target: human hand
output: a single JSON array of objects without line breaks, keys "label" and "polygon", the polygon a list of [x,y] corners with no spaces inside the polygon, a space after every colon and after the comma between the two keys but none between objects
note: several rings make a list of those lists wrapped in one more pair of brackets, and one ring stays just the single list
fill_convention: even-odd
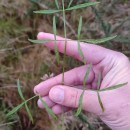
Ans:
[{"label": "human hand", "polygon": [[[85,91],[82,103],[82,109],[89,112],[93,113],[99,116],[108,126],[114,130],[130,130],[130,84],[128,81],[130,80],[130,63],[127,57],[121,53],[104,48],[96,45],[84,43],[80,43],[80,45],[87,63],[87,64],[80,67],[75,68],[69,71],[64,73],[64,85],[61,85],[62,78],[62,74],[42,82],[35,87],[34,90],[35,93],[39,93],[43,98],[55,114],[59,114],[62,113],[62,106],[65,112],[71,109],[78,107],[79,101],[80,96],[83,90],[78,86],[82,86],[83,80],[87,69],[90,63],[92,63],[92,67],[87,80],[87,88],[90,89]],[[91,90],[96,90],[97,88],[98,76],[101,71],[102,79],[100,89],[109,88],[107,87],[128,82],[129,83],[128,84],[120,88],[109,91],[99,92],[105,109],[103,113],[98,100],[97,92]],[[67,41],[67,47],[66,51],[67,55],[71,56],[79,60],[82,60],[78,52],[77,41]],[[42,32],[37,35],[39,40],[47,39],[54,40],[54,35],[47,33],[42,33]],[[57,41],[58,52],[64,53],[64,49],[65,43],[64,41]],[[54,49],[54,42],[50,42],[43,45],[51,49]],[[38,104],[39,108],[43,108],[42,104],[39,99]],[[57,40],[64,40],[64,38],[57,36]],[[75,87],[69,87],[73,85]]]}]

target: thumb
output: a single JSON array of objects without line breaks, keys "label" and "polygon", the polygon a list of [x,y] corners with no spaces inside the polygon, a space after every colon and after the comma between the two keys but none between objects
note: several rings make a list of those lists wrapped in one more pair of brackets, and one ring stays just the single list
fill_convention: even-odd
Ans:
[{"label": "thumb", "polygon": [[[82,90],[75,88],[67,86],[60,85],[56,85],[58,86],[55,86],[51,89],[49,93],[49,97],[52,101],[61,105],[73,108],[78,108],[79,100],[81,95],[83,91],[84,90]],[[89,90],[86,90],[83,97],[82,104],[82,109],[89,112],[99,115],[102,113],[102,110],[99,103],[98,99],[97,92]]]}]

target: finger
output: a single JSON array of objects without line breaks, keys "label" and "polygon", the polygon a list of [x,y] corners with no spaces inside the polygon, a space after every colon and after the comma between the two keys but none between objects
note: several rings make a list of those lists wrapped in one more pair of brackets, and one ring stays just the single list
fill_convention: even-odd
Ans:
[{"label": "finger", "polygon": [[57,104],[58,105],[56,105],[52,107],[52,111],[56,114],[61,114],[67,112],[71,110],[71,108],[62,106]]},{"label": "finger", "polygon": [[[50,90],[49,94],[49,98],[56,103],[67,107],[76,108],[78,107],[80,97],[83,91],[84,90],[79,90],[79,89],[66,86],[59,85],[54,87]],[[89,90],[86,90],[84,94],[82,104],[82,108],[83,110],[97,114],[99,114],[103,111],[102,110],[98,101],[98,99],[97,92]],[[102,94],[101,97],[102,99]]]},{"label": "finger", "polygon": [[[88,65],[85,65],[81,67],[78,67],[69,71],[64,73],[64,84],[69,86],[73,85],[74,86],[82,84],[83,82],[84,77],[88,69]],[[48,95],[50,89],[54,86],[62,83],[62,74],[61,74],[57,76],[47,80],[43,82],[42,82],[35,87],[34,89],[34,93],[38,93],[42,96]],[[89,74],[87,79],[86,84],[90,84],[93,81],[94,77],[94,73],[92,69],[91,70]]]},{"label": "finger", "polygon": [[[106,56],[106,55],[110,54],[111,50],[109,50],[100,46],[95,45],[81,42],[80,44],[81,48],[82,51],[87,62],[88,63],[96,64],[103,60]],[[65,44],[67,44],[66,53],[66,54],[71,56],[77,59],[82,60],[82,58],[81,58],[78,50],[78,46],[77,41],[72,40],[68,39],[67,40],[70,40]],[[59,52],[64,53],[65,43],[63,40],[66,40],[58,35],[56,38],[57,40],[61,40],[63,41],[57,41],[57,47]],[[40,40],[48,39],[50,40],[54,40],[54,34],[47,33],[41,32],[40,32],[37,37]],[[51,49],[54,49],[55,47],[54,42],[50,42],[45,44],[44,45]]]},{"label": "finger", "polygon": [[[54,103],[47,95],[46,97],[42,97],[43,101],[46,102],[49,107],[52,107],[56,105],[56,103]],[[43,108],[41,109],[45,108],[41,100],[39,99],[37,103],[39,108]]]}]

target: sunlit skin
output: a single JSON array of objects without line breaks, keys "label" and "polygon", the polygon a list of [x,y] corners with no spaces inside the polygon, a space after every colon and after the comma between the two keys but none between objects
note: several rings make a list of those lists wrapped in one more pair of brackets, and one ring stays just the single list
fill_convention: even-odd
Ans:
[{"label": "sunlit skin", "polygon": [[[80,85],[82,87],[84,77],[88,67],[91,62],[92,64],[92,68],[88,77],[87,82],[87,86],[88,90],[86,90],[84,94],[82,106],[83,110],[93,113],[99,116],[103,122],[107,124],[111,128],[114,130],[130,130],[130,82],[129,84],[130,76],[130,63],[128,58],[122,53],[110,50],[97,45],[90,44],[84,43],[80,43],[84,56],[86,60],[87,64],[73,69],[69,71],[65,72],[64,85],[61,85],[62,78],[62,74],[42,82],[36,86],[35,85],[34,92],[40,94],[55,114],[61,114],[63,105],[65,112],[78,107],[79,99],[83,89],[80,89]],[[100,89],[107,88],[111,86],[128,82],[128,84],[120,88],[116,89],[110,91],[100,92],[100,94],[105,110],[103,113],[98,100],[97,93],[91,90],[97,89],[98,76],[101,71],[102,79]],[[73,57],[78,60],[83,61],[79,54],[78,49],[77,41],[70,41],[70,39],[67,43],[67,47],[66,54]],[[54,41],[54,34],[45,33],[41,31],[37,36],[39,40],[49,39]],[[64,41],[57,41],[57,45],[59,52],[64,53],[64,49],[65,43]],[[50,43],[43,44],[50,49],[54,49],[54,42],[50,42]],[[38,104],[39,108],[43,108],[42,104],[39,99]],[[56,40],[64,40],[64,38],[57,36]],[[69,87],[73,85],[75,87]]]}]

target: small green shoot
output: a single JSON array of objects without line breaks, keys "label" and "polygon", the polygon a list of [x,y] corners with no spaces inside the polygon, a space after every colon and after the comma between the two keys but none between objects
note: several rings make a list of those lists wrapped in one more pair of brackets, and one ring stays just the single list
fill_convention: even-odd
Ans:
[{"label": "small green shoot", "polygon": [[88,78],[90,71],[92,67],[92,64],[90,64],[90,66],[88,68],[83,81],[83,86],[84,88],[79,100],[79,103],[77,111],[75,115],[76,116],[77,116],[81,113],[82,109],[82,102],[85,90],[86,84],[86,82]]}]

